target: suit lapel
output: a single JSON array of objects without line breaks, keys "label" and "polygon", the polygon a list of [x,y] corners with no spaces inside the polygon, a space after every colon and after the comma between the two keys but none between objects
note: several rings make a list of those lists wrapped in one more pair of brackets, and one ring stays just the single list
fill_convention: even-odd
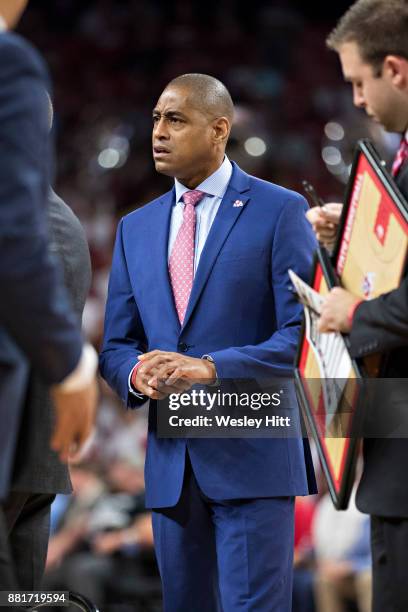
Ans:
[{"label": "suit lapel", "polygon": [[225,241],[248,201],[250,197],[241,195],[249,190],[249,179],[248,175],[241,171],[236,164],[232,164],[234,168],[231,180],[213,223],[201,255],[194,281],[185,317],[182,328],[186,326],[191,315],[203,290],[216,259]]}]

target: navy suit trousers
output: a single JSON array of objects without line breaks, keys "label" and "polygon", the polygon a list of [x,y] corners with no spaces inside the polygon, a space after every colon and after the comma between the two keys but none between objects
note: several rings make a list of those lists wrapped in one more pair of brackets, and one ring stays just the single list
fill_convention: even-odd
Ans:
[{"label": "navy suit trousers", "polygon": [[290,612],[291,608],[294,527],[294,497],[285,497],[233,500],[212,500],[205,496],[199,488],[188,459],[181,498],[175,507],[153,511],[153,525],[156,553],[162,580],[165,612]]}]

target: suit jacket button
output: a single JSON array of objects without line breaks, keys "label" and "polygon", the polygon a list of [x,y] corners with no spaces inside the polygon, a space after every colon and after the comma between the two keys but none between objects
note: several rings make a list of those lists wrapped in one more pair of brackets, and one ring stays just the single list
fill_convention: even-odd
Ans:
[{"label": "suit jacket button", "polygon": [[178,344],[178,348],[180,352],[187,352],[189,347],[188,344],[184,343],[185,342],[181,342]]}]

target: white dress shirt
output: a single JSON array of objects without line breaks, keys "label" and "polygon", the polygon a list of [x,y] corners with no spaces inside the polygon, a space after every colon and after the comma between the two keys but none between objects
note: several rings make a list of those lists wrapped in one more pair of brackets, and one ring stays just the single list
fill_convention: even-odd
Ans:
[{"label": "white dress shirt", "polygon": [[[194,275],[196,272],[200,257],[213,222],[226,191],[232,175],[232,164],[226,156],[220,167],[200,184],[195,189],[206,194],[200,202],[195,206],[196,216],[195,250],[194,267]],[[176,196],[171,218],[168,243],[168,258],[169,258],[179,230],[183,222],[184,204],[181,198],[189,189],[175,178],[175,188]]]}]

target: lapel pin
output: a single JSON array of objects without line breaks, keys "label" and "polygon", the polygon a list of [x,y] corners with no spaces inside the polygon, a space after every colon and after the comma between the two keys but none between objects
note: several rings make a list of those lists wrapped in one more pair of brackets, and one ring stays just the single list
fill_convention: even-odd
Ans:
[{"label": "lapel pin", "polygon": [[241,207],[243,206],[243,202],[240,200],[235,200],[233,204],[233,207]]}]

